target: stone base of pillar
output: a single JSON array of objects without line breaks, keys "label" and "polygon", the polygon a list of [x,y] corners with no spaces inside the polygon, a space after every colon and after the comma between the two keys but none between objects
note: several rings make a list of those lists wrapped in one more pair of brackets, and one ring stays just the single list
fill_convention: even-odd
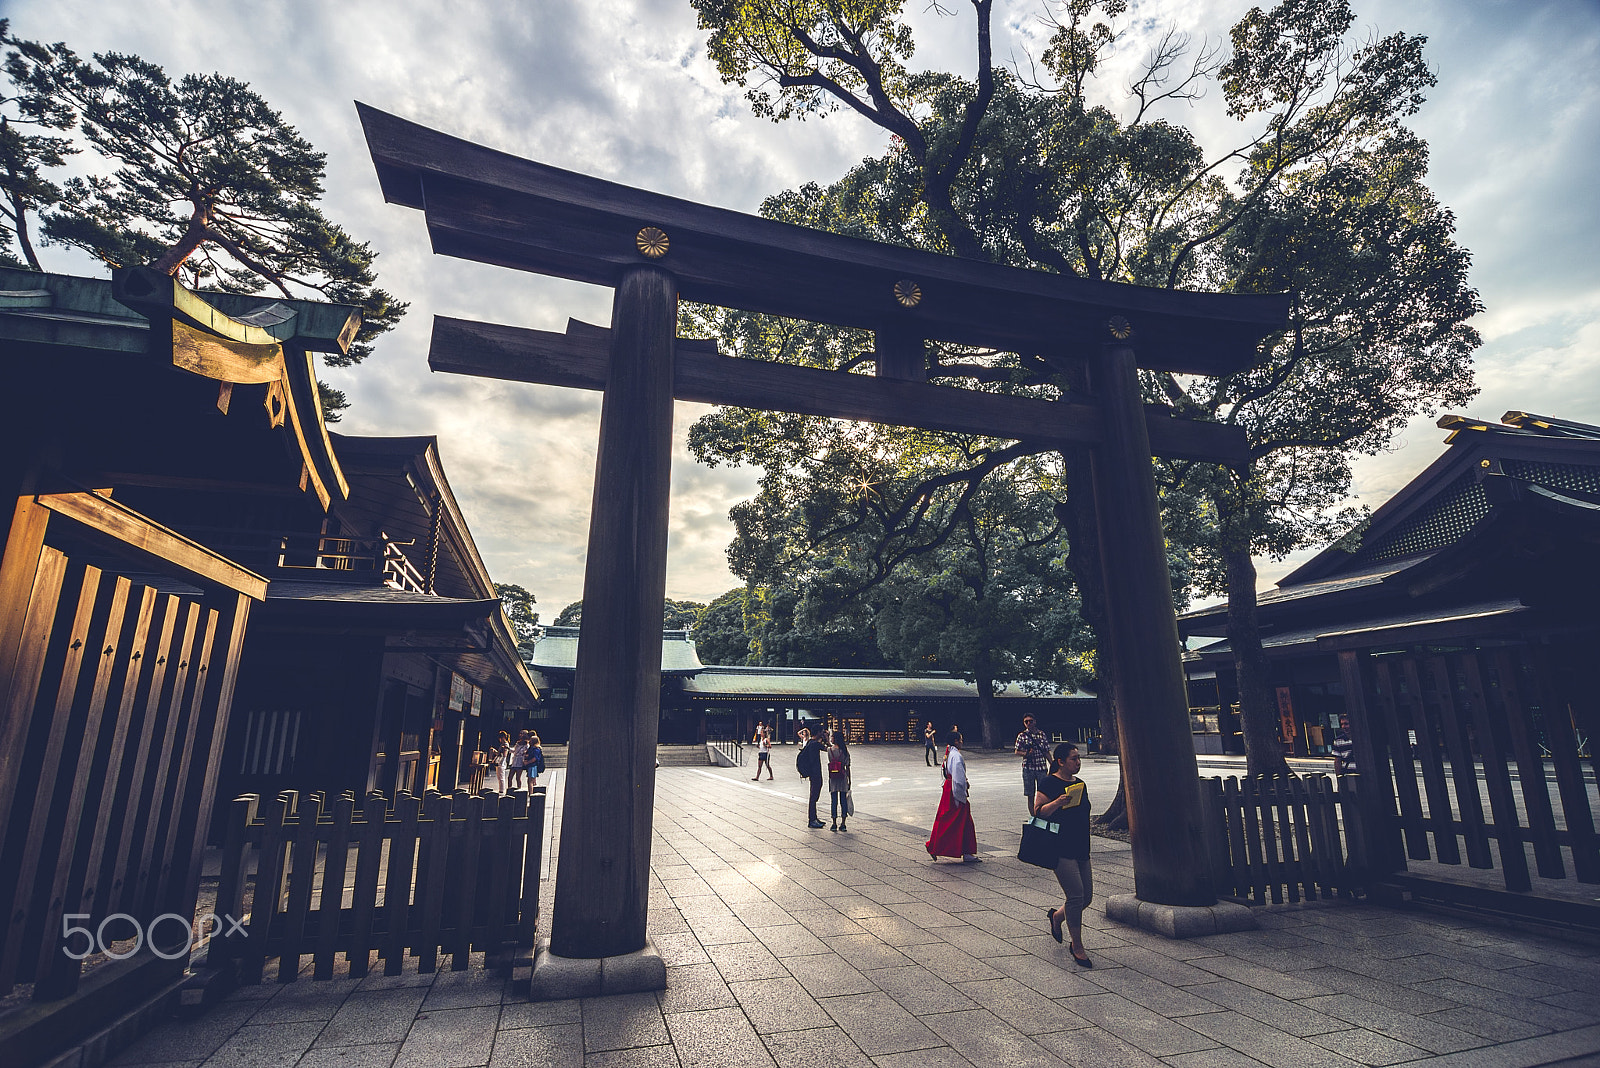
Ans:
[{"label": "stone base of pillar", "polygon": [[1156,933],[1171,939],[1182,939],[1258,928],[1257,918],[1249,907],[1231,902],[1222,902],[1209,906],[1173,906],[1140,901],[1134,894],[1114,895],[1106,900],[1106,914],[1109,919]]},{"label": "stone base of pillar", "polygon": [[662,956],[648,940],[643,948],[631,953],[602,958],[570,958],[558,956],[550,952],[548,939],[541,939],[535,956],[530,984],[530,1001],[545,1001],[652,991],[666,988],[666,969]]}]

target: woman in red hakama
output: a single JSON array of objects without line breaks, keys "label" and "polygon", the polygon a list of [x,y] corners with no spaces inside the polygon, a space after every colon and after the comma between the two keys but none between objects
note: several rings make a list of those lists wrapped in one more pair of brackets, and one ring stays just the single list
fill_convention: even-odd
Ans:
[{"label": "woman in red hakama", "polygon": [[928,852],[936,861],[939,856],[960,857],[964,863],[977,863],[982,860],[976,854],[976,833],[968,801],[969,787],[963,757],[960,750],[962,740],[959,729],[951,728],[948,739],[949,748],[946,760],[943,790],[931,835],[925,844]]}]

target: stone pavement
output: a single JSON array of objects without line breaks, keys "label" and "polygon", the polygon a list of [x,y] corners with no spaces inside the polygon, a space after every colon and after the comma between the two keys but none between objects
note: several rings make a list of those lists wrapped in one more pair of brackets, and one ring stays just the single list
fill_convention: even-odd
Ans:
[{"label": "stone pavement", "polygon": [[[1175,942],[1106,921],[1100,902],[1132,887],[1128,847],[1096,838],[1096,901],[1086,918],[1085,940],[1096,967],[1079,970],[1049,935],[1043,910],[1062,899],[1051,874],[1013,859],[1023,807],[1015,757],[972,753],[973,802],[985,864],[931,863],[922,845],[938,798],[938,772],[922,767],[920,747],[855,749],[857,815],[846,834],[806,829],[802,784],[784,750],[774,754],[775,782],[750,783],[748,769],[663,768],[658,778],[650,928],[670,971],[667,991],[535,1005],[483,970],[247,987],[201,1018],[164,1024],[118,1058],[117,1065],[204,1065],[208,1068],[390,1068],[394,1066],[780,1066],[786,1068],[953,1066],[1331,1066],[1425,1063],[1438,1068],[1600,1064],[1600,948],[1433,914],[1341,902],[1263,909],[1260,930]],[[1084,769],[1097,807],[1113,796],[1116,765],[1091,763]],[[560,773],[544,780],[556,798]]]}]

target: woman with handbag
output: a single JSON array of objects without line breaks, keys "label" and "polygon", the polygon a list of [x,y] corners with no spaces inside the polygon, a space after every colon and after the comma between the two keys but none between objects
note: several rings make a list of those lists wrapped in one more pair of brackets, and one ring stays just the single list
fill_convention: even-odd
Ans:
[{"label": "woman with handbag", "polygon": [[1076,777],[1081,765],[1081,756],[1075,743],[1062,743],[1053,750],[1053,772],[1038,783],[1034,801],[1035,818],[1058,823],[1056,877],[1067,899],[1061,908],[1046,910],[1052,936],[1058,943],[1063,941],[1062,927],[1064,923],[1070,936],[1070,950],[1075,963],[1082,967],[1092,967],[1092,963],[1082,943],[1082,913],[1094,896],[1089,856],[1090,834],[1090,806],[1085,783]]},{"label": "woman with handbag", "polygon": [[849,802],[850,768],[851,758],[844,730],[834,729],[830,734],[831,745],[828,750],[828,787],[830,791],[832,822],[830,831],[847,831],[846,823],[850,812]]}]

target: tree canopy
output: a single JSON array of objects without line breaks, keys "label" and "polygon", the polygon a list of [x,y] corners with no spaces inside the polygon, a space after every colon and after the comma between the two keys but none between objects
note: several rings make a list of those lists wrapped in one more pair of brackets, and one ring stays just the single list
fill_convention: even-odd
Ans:
[{"label": "tree canopy", "polygon": [[533,645],[539,634],[539,614],[532,609],[537,600],[532,593],[520,585],[508,583],[494,583],[495,595],[500,598],[506,616],[512,627],[519,651],[531,653]]},{"label": "tree canopy", "polygon": [[[706,606],[697,602],[664,599],[662,629],[676,630],[693,628],[700,615]],[[583,600],[579,599],[565,606],[558,614],[552,625],[558,626],[581,626]]]},{"label": "tree canopy", "polygon": [[[169,76],[161,67],[134,55],[110,52],[83,59],[64,43],[46,44],[20,39],[0,24],[0,42],[7,46],[5,70],[14,92],[0,104],[15,110],[0,120],[0,163],[10,204],[4,223],[32,267],[39,269],[29,234],[29,214],[41,215],[43,240],[82,249],[112,267],[144,264],[178,277],[188,286],[240,293],[274,292],[359,306],[364,320],[347,354],[324,355],[330,367],[358,363],[371,352],[372,341],[397,323],[407,307],[377,285],[373,249],[324,215],[320,207],[326,159],[248,84],[220,74]],[[25,121],[37,128],[72,132],[112,168],[68,178],[59,187],[43,179],[44,170],[61,164],[79,142],[18,129]],[[335,420],[343,395],[324,386],[324,398]]]},{"label": "tree canopy", "polygon": [[[1405,126],[1433,82],[1420,37],[1399,33],[1353,40],[1354,14],[1347,0],[1290,0],[1245,14],[1224,46],[1194,45],[1176,28],[1160,37],[1119,108],[1100,104],[1096,76],[1121,33],[1124,0],[1070,0],[1047,8],[1057,22],[1048,48],[1027,75],[993,66],[989,0],[974,0],[976,76],[907,71],[913,41],[898,1],[693,0],[723,79],[745,86],[756,112],[784,120],[846,107],[892,134],[891,147],[827,186],[809,186],[770,198],[763,214],[883,241],[1089,278],[1168,288],[1297,294],[1290,328],[1260,345],[1255,367],[1218,379],[1146,373],[1148,396],[1193,417],[1237,424],[1248,434],[1253,462],[1237,473],[1198,464],[1163,465],[1166,492],[1191,495],[1202,509],[1185,521],[1197,589],[1229,592],[1231,630],[1253,772],[1283,767],[1255,621],[1254,553],[1276,557],[1329,537],[1358,517],[1344,509],[1354,456],[1382,450],[1411,416],[1464,402],[1474,394],[1470,358],[1479,338],[1466,322],[1480,307],[1466,276],[1470,257],[1453,239],[1454,218],[1426,188],[1427,145]],[[687,315],[737,353],[842,368],[872,357],[868,335],[732,313]],[[1077,362],[1025,353],[976,352],[935,344],[928,349],[929,376],[966,378],[978,387],[1059,397],[1082,382]],[[707,455],[764,462],[755,439],[789,432],[787,418],[724,410],[696,429]],[[1167,117],[1169,102],[1193,98],[1214,85],[1242,131],[1238,143],[1216,152]],[[971,485],[1003,470],[994,457],[1030,454],[1029,446],[994,442],[903,488],[899,503],[915,502],[936,482]],[[1068,453],[1064,487],[1085,531],[1086,481]],[[918,434],[892,431],[877,448],[893,453],[921,448]]]}]

